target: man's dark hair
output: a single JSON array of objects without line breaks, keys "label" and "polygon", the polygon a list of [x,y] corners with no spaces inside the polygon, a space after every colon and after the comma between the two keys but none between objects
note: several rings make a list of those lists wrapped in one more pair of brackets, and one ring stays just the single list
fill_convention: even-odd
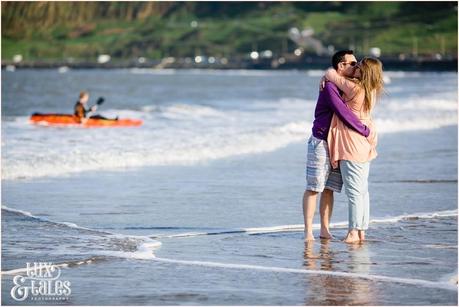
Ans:
[{"label": "man's dark hair", "polygon": [[338,68],[338,63],[343,62],[346,54],[350,54],[350,55],[354,54],[353,50],[340,50],[333,55],[332,60],[332,65],[335,70]]}]

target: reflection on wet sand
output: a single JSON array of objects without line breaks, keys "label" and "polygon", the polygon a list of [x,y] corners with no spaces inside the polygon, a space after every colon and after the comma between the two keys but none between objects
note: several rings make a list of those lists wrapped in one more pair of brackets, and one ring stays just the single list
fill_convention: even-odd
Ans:
[{"label": "reflection on wet sand", "polygon": [[[317,275],[311,274],[305,276],[306,289],[305,294],[305,305],[375,305],[375,290],[371,286],[372,282],[368,280],[338,276]],[[327,240],[321,240],[321,242],[305,242],[304,253],[304,268],[311,270],[321,270],[365,274],[369,274],[371,262],[367,244],[348,244]]]}]

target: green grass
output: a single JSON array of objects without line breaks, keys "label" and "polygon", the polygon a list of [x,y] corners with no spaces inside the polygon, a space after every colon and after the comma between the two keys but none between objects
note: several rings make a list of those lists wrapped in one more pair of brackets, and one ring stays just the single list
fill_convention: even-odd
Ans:
[{"label": "green grass", "polygon": [[[129,21],[125,19],[107,18],[99,18],[83,24],[88,27],[87,32],[79,36],[78,23],[60,23],[42,26],[26,21],[16,29],[4,26],[2,37],[2,59],[9,60],[16,54],[21,54],[27,59],[35,60],[45,58],[62,59],[66,57],[83,58],[94,58],[101,53],[108,53],[115,57],[128,58],[135,56],[145,56],[153,58],[159,58],[167,56],[192,56],[197,52],[208,55],[227,55],[246,54],[254,48],[259,50],[270,49],[277,53],[281,52],[290,28],[297,27],[301,30],[305,28],[313,28],[316,37],[322,40],[325,45],[334,45],[336,49],[347,48],[353,43],[361,53],[368,53],[362,47],[381,47],[383,55],[411,54],[413,47],[413,37],[418,39],[418,54],[430,54],[444,52],[457,57],[457,10],[443,8],[427,10],[402,10],[408,4],[399,2],[366,2],[362,4],[343,4],[323,3],[331,9],[321,11],[317,3],[315,11],[309,10],[306,2],[303,9],[296,9],[292,3],[281,3],[270,5],[263,9],[244,10],[241,14],[215,16],[211,14],[198,18],[192,6],[184,4],[166,18],[156,15],[142,20],[136,19]],[[199,24],[197,28],[192,28],[189,23],[196,19]]]},{"label": "green grass", "polygon": [[331,22],[340,22],[345,21],[350,19],[350,16],[337,12],[325,12],[323,13],[313,13],[307,14],[307,17],[303,20],[301,25],[303,28],[307,28],[312,27],[316,33],[322,33],[327,31],[327,25]]}]

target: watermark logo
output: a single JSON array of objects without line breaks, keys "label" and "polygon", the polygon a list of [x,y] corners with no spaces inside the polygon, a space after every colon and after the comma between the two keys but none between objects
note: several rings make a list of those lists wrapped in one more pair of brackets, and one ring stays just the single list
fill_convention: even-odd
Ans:
[{"label": "watermark logo", "polygon": [[13,279],[14,286],[11,290],[11,295],[14,300],[19,301],[23,301],[29,298],[32,300],[68,300],[71,293],[70,285],[72,284],[68,280],[64,281],[60,280],[61,271],[59,267],[50,262],[37,262],[31,263],[27,262],[26,276],[16,275]]}]

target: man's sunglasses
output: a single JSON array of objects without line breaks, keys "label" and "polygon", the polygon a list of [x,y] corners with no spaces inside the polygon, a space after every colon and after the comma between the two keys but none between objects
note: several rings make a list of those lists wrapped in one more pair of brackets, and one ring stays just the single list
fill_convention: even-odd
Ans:
[{"label": "man's sunglasses", "polygon": [[357,65],[357,62],[355,61],[351,61],[353,62],[342,62],[340,63],[347,64],[348,64],[352,66],[353,67]]}]

